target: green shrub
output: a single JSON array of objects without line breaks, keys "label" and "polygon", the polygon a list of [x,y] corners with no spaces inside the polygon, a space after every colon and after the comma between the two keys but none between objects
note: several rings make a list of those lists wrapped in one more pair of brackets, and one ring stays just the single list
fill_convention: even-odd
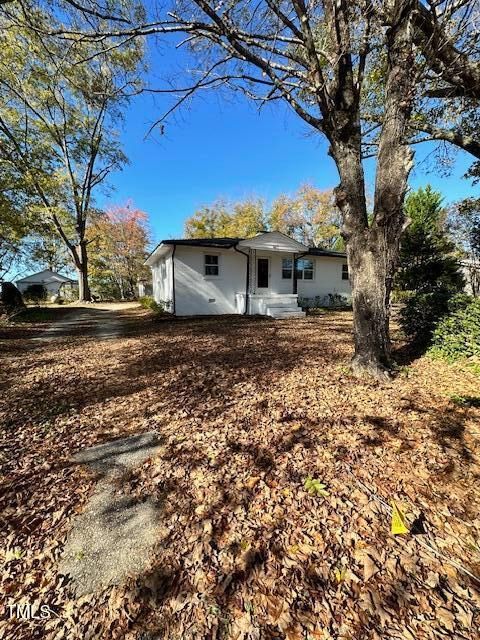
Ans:
[{"label": "green shrub", "polygon": [[466,358],[480,358],[480,299],[471,299],[469,304],[457,307],[457,309],[445,316],[438,324],[433,333],[432,342],[430,353],[435,356],[442,357],[451,361]]},{"label": "green shrub", "polygon": [[449,292],[439,290],[439,291],[424,293],[419,292],[411,294],[405,301],[404,307],[400,310],[399,319],[402,328],[406,336],[410,339],[419,344],[429,344],[436,324],[442,316],[448,312],[448,306]]},{"label": "green shrub", "polygon": [[328,308],[341,309],[351,308],[351,303],[348,297],[337,293],[330,293],[323,296],[308,297],[298,296],[298,304],[305,310],[315,310]]},{"label": "green shrub", "polygon": [[474,297],[468,294],[464,293],[458,293],[448,299],[448,312],[451,313],[467,308],[471,303],[475,301]]},{"label": "green shrub", "polygon": [[148,309],[158,314],[165,314],[169,313],[170,304],[169,301],[164,301],[156,302],[152,296],[143,296],[138,299],[138,301],[143,308]]},{"label": "green shrub", "polygon": [[399,314],[399,320],[405,335],[416,343],[422,345],[429,345],[437,325],[444,316],[465,308],[471,303],[472,297],[462,293],[453,295],[450,290],[440,288],[426,293],[421,292],[411,293],[403,299],[405,303]]}]

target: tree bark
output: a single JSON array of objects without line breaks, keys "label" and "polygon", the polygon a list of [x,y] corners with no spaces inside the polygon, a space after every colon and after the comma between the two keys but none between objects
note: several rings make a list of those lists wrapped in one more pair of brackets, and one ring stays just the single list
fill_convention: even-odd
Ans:
[{"label": "tree bark", "polygon": [[335,121],[328,124],[328,134],[332,144],[330,152],[335,160],[340,176],[340,184],[336,191],[336,202],[342,214],[342,233],[346,242],[351,277],[355,352],[352,361],[354,373],[372,375],[380,380],[390,377],[392,365],[389,329],[389,308],[392,283],[398,260],[401,234],[405,226],[403,203],[413,155],[406,142],[413,97],[414,78],[411,70],[413,63],[412,53],[411,2],[396,0],[390,4],[387,56],[387,78],[385,90],[385,115],[379,142],[377,165],[373,219],[369,226],[366,206],[365,181],[361,157],[361,134],[358,110],[346,91],[342,92],[342,109],[335,109]]},{"label": "tree bark", "polygon": [[88,277],[88,259],[86,241],[81,241],[77,248],[75,246],[75,251],[74,260],[78,276],[79,290],[78,300],[81,302],[91,301],[91,295]]},{"label": "tree bark", "polygon": [[398,243],[398,238],[394,237],[388,238],[386,233],[381,237],[370,230],[363,235],[353,234],[347,245],[347,251],[351,276],[353,315],[354,343],[355,350],[352,365],[353,371],[358,374],[367,373],[381,379],[389,377],[392,365],[389,326],[389,304],[392,278],[385,260],[384,248],[393,243]]},{"label": "tree bark", "polygon": [[361,159],[360,140],[357,145],[349,148],[342,144],[333,145],[332,154],[335,158],[340,175],[341,181],[335,192],[337,205],[342,213],[342,234],[346,243],[352,294],[354,346],[354,355],[352,361],[352,368],[357,375],[367,373],[381,379],[388,377],[392,366],[389,330],[389,301],[393,276],[391,269],[392,264],[385,256],[399,244],[400,233],[389,225],[369,227],[364,188],[364,175]]}]

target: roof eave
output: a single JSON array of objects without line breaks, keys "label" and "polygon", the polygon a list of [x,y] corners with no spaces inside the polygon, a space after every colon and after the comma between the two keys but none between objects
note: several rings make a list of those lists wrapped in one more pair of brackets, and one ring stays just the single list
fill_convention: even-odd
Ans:
[{"label": "roof eave", "polygon": [[161,241],[150,254],[147,258],[144,263],[145,266],[152,266],[156,263],[158,259],[168,254],[169,251],[171,251],[171,244],[167,244],[163,241]]}]

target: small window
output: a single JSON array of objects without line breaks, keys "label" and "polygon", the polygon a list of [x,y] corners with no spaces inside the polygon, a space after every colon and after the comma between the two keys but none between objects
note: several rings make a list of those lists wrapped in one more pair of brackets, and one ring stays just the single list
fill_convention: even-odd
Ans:
[{"label": "small window", "polygon": [[286,258],[282,259],[282,279],[291,279],[292,277],[293,266],[293,262],[291,258]]},{"label": "small window", "polygon": [[205,276],[219,276],[219,255],[205,255]]},{"label": "small window", "polygon": [[343,264],[342,267],[342,280],[349,280],[348,264]]},{"label": "small window", "polygon": [[312,259],[298,259],[296,265],[296,275],[297,279],[312,280],[314,279],[314,264]]}]

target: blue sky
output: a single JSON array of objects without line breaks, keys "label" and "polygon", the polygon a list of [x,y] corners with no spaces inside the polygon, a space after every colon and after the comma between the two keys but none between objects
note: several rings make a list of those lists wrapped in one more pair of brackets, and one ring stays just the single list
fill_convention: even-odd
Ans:
[{"label": "blue sky", "polygon": [[[280,192],[294,192],[302,183],[309,182],[321,188],[333,188],[339,182],[333,162],[327,155],[327,145],[323,137],[315,133],[284,105],[267,106],[260,112],[240,94],[229,94],[223,97],[212,91],[197,96],[189,106],[183,108],[167,121],[164,135],[155,134],[145,139],[149,127],[170,106],[169,97],[146,95],[136,98],[127,112],[122,137],[125,151],[131,162],[123,171],[112,176],[113,193],[98,199],[101,205],[117,204],[131,198],[136,206],[149,214],[154,242],[164,238],[182,236],[184,220],[199,207],[220,197],[233,200],[254,194],[271,201]],[[414,188],[429,182],[443,194],[447,203],[472,194],[471,182],[461,178],[472,160],[465,154],[459,154],[450,176],[441,175],[427,158],[432,151],[432,145],[416,146],[416,165],[409,182]],[[185,59],[168,48],[152,57],[151,84],[162,86],[161,74],[178,73],[179,79]],[[370,190],[373,191],[374,163],[367,162],[367,174]]]}]

